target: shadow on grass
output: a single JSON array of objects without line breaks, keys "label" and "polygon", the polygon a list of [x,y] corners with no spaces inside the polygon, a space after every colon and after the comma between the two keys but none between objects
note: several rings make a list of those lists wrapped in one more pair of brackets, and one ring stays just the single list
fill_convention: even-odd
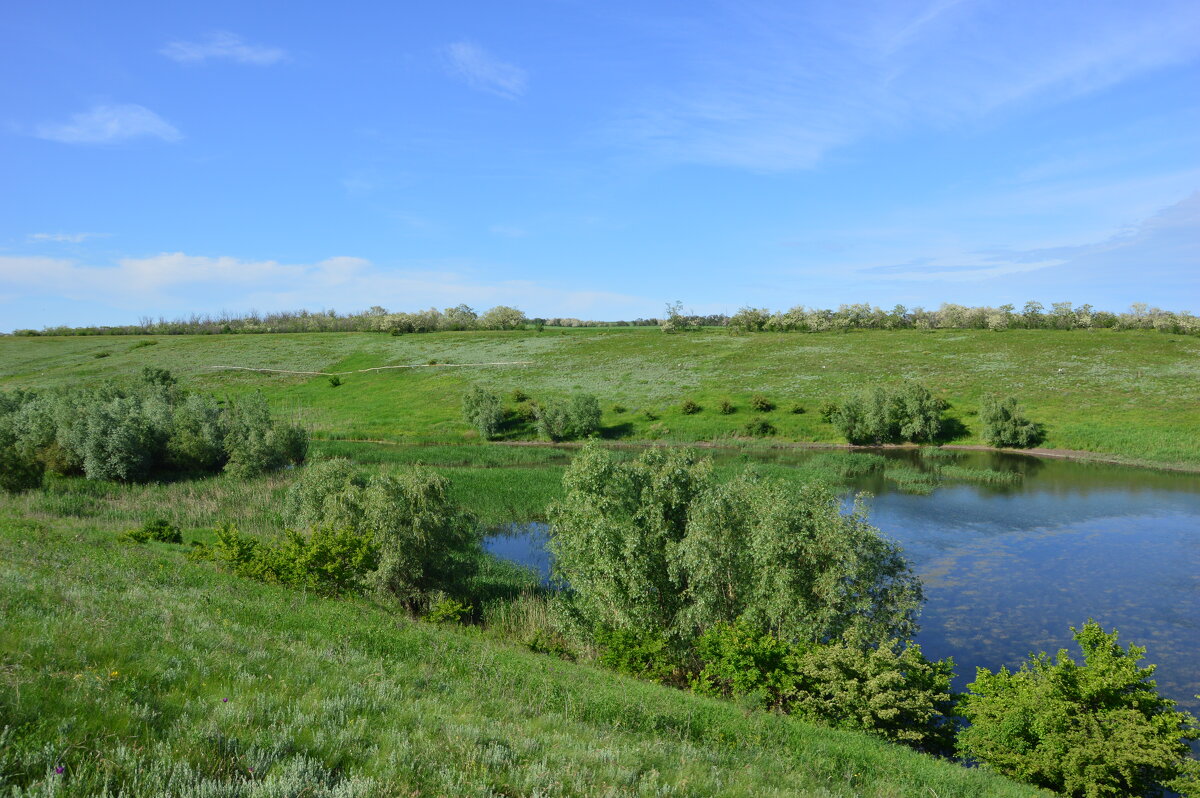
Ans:
[{"label": "shadow on grass", "polygon": [[630,422],[623,422],[615,424],[601,427],[599,433],[600,437],[607,440],[625,438],[630,437],[633,432],[633,424]]},{"label": "shadow on grass", "polygon": [[951,417],[942,419],[940,430],[934,442],[940,444],[950,443],[956,440],[968,438],[970,434],[970,431],[967,427],[960,419]]}]

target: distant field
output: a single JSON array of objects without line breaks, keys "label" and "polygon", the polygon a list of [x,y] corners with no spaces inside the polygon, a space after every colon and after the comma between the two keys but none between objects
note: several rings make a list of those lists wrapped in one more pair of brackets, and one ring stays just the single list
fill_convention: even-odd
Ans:
[{"label": "distant field", "polygon": [[[1200,339],[1149,332],[1010,330],[1000,333],[970,330],[731,335],[723,329],[666,336],[653,327],[651,328],[442,333],[395,337],[360,333],[140,337],[0,338],[0,388],[65,386],[134,374],[145,364],[169,368],[189,387],[233,393],[262,389],[281,412],[299,413],[317,437],[410,442],[472,442],[474,434],[460,418],[459,399],[465,387],[476,381],[507,395],[518,388],[536,398],[586,391],[601,399],[605,437],[629,440],[726,441],[744,436],[743,425],[755,415],[765,415],[779,431],[772,441],[840,443],[839,434],[817,414],[819,403],[842,397],[862,385],[905,378],[920,380],[951,403],[949,414],[967,428],[953,443],[979,444],[975,414],[982,395],[991,391],[1018,396],[1034,419],[1047,425],[1047,448],[1082,450],[1140,462],[1200,467]],[[518,361],[531,365],[469,368],[427,367],[348,375],[336,389],[323,377],[220,371],[214,366],[246,366],[304,371],[348,371],[384,365]],[[748,405],[753,394],[763,394],[778,406],[768,414],[756,414]],[[678,406],[687,397],[701,404],[703,412],[685,416]],[[731,416],[718,414],[717,405],[726,397],[738,408]],[[805,408],[803,415],[789,412],[796,403]]]}]

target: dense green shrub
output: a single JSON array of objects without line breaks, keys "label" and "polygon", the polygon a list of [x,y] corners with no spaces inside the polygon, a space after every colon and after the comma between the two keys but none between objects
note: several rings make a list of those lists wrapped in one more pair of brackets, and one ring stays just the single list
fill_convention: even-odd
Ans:
[{"label": "dense green shrub", "polygon": [[830,418],[851,444],[874,445],[903,442],[930,442],[935,441],[942,427],[941,415],[947,406],[944,401],[933,396],[927,388],[910,380],[899,386],[876,386],[844,400]]},{"label": "dense green shrub", "polygon": [[1044,437],[1041,425],[1028,419],[1023,413],[1015,397],[1000,398],[990,395],[984,398],[979,413],[979,418],[982,425],[981,438],[990,445],[998,447],[1025,448],[1038,445]]},{"label": "dense green shrub", "polygon": [[761,417],[755,417],[742,426],[744,430],[747,434],[756,437],[765,437],[775,435],[777,431],[776,427],[769,421]]},{"label": "dense green shrub", "polygon": [[140,380],[148,385],[164,388],[171,388],[177,384],[177,380],[169,370],[157,367],[145,366],[141,370],[139,376]]},{"label": "dense green shrub", "polygon": [[537,429],[540,435],[548,440],[557,441],[585,438],[598,433],[601,419],[601,411],[599,403],[595,396],[588,394],[576,393],[566,400],[548,400],[535,408]]},{"label": "dense green shrub", "polygon": [[14,441],[5,442],[0,432],[0,492],[15,493],[40,487],[43,481],[45,464],[29,453],[21,450]]},{"label": "dense green shrub", "polygon": [[702,408],[698,403],[691,399],[685,399],[681,405],[681,411],[687,415],[692,415],[701,412]]},{"label": "dense green shrub", "polygon": [[790,408],[790,412],[797,415],[806,413],[806,408],[802,405],[798,403],[794,403]]},{"label": "dense green shrub", "polygon": [[910,636],[921,589],[898,548],[867,523],[861,506],[843,516],[838,496],[819,484],[799,490],[749,475],[724,483],[714,481],[711,462],[689,451],[653,449],[628,462],[597,446],[585,446],[564,473],[564,497],[550,508],[550,541],[556,578],[571,584],[570,609],[584,629],[624,630],[661,636],[684,648],[713,624],[743,620],[792,641],[822,641],[840,637],[873,642]]},{"label": "dense green shrub", "polygon": [[956,728],[955,696],[950,689],[953,672],[953,660],[928,661],[917,644],[900,645],[893,643],[867,648],[838,642],[830,645],[814,646],[799,661],[797,675],[802,686],[788,706],[790,713],[839,728],[871,732],[893,742],[902,743],[927,752],[948,756],[953,753]]},{"label": "dense green shrub", "polygon": [[724,415],[729,415],[736,412],[736,408],[729,399],[723,399],[719,406],[719,412]]},{"label": "dense green shrub", "polygon": [[303,429],[275,422],[261,393],[223,404],[210,396],[181,391],[167,371],[155,368],[132,386],[106,385],[81,390],[9,395],[0,414],[0,427],[7,431],[0,439],[2,445],[6,439],[19,455],[12,462],[37,463],[58,474],[82,474],[90,478],[131,481],[151,479],[165,472],[212,473],[225,469],[240,477],[304,461],[307,451],[307,435]]},{"label": "dense green shrub", "polygon": [[298,587],[329,595],[357,592],[366,585],[369,575],[378,567],[379,553],[372,536],[349,528],[317,527],[308,537],[289,529],[279,545],[270,545],[242,533],[231,524],[217,528],[215,545],[198,549],[198,556],[213,560],[239,575],[268,582]]},{"label": "dense green shrub", "polygon": [[376,588],[415,608],[434,591],[456,592],[477,570],[481,539],[476,520],[448,499],[449,480],[434,472],[415,466],[365,478],[347,460],[337,459],[309,465],[287,491],[284,507],[285,521],[292,527],[348,529],[370,535],[378,549],[379,563],[371,577]]},{"label": "dense green shrub", "polygon": [[791,643],[741,621],[714,625],[697,641],[696,653],[699,669],[691,684],[697,692],[738,698],[756,705],[793,714],[834,727],[865,731],[926,751],[947,755],[953,752],[954,726],[954,701],[950,689],[953,661],[928,662],[914,643],[902,647],[894,643],[866,648],[837,641],[827,645]]},{"label": "dense green shrub", "polygon": [[124,536],[135,542],[142,543],[150,541],[181,544],[183,540],[181,530],[164,519],[159,518],[146,521],[141,527],[129,531]]},{"label": "dense green shrub", "polygon": [[680,682],[682,667],[665,638],[652,632],[626,629],[601,629],[595,632],[594,637],[599,650],[599,660],[602,665],[618,672],[659,683]]},{"label": "dense green shrub", "polygon": [[753,409],[759,412],[769,412],[775,409],[775,404],[766,397],[760,394],[756,394],[750,399],[750,404]]},{"label": "dense green shrub", "polygon": [[832,423],[840,411],[840,407],[837,403],[830,401],[824,401],[819,405],[818,412],[822,420],[827,423]]},{"label": "dense green shrub", "polygon": [[225,443],[228,432],[226,415],[223,407],[213,396],[204,394],[190,394],[174,407],[172,431],[167,441],[167,459],[179,471],[195,473],[214,473],[223,469],[228,459]]},{"label": "dense green shrub", "polygon": [[534,407],[535,422],[538,433],[542,438],[552,441],[559,441],[569,439],[571,435],[569,409],[565,402],[558,400],[549,400]]},{"label": "dense green shrub", "polygon": [[307,455],[308,435],[302,428],[277,424],[272,421],[266,400],[260,392],[229,404],[227,411],[227,429],[224,446],[229,457],[224,470],[239,478],[245,478],[288,465],[300,465]]},{"label": "dense green shrub", "polygon": [[1044,653],[1032,656],[1014,673],[1002,668],[995,674],[981,667],[961,704],[961,712],[971,725],[959,734],[959,752],[1008,776],[1070,796],[1156,796],[1163,786],[1190,795],[1200,795],[1200,763],[1190,758],[1187,741],[1200,738],[1195,718],[1174,708],[1176,703],[1160,696],[1152,679],[1155,666],[1139,667],[1147,649],[1132,645],[1125,649],[1117,643],[1117,632],[1105,633],[1098,623],[1090,620],[1080,629],[1071,630],[1084,655],[1080,666],[1062,649],[1054,659]]},{"label": "dense green shrub", "polygon": [[44,462],[38,459],[28,441],[22,434],[25,423],[22,414],[26,404],[31,403],[36,397],[33,393],[22,391],[0,392],[0,492],[18,492],[39,487],[42,483],[45,467]]},{"label": "dense green shrub", "polygon": [[577,393],[571,396],[569,404],[569,412],[572,437],[577,439],[589,437],[599,432],[602,413],[598,400],[593,394]]},{"label": "dense green shrub", "polygon": [[434,603],[424,617],[426,622],[441,624],[458,624],[465,618],[469,617],[473,609],[471,605],[462,603],[451,598],[445,597]]},{"label": "dense green shrub", "polygon": [[485,439],[492,439],[499,433],[504,417],[504,410],[502,402],[498,395],[478,385],[472,385],[463,396],[462,403],[462,411],[464,419]]}]

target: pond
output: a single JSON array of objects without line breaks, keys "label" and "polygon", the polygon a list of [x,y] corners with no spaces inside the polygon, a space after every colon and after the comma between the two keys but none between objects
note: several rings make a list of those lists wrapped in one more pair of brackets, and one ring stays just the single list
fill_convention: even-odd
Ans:
[{"label": "pond", "polygon": [[[1195,475],[982,452],[943,453],[937,460],[970,468],[1013,472],[1021,478],[999,485],[942,483],[925,496],[904,492],[880,472],[847,481],[847,494],[869,490],[870,522],[901,544],[924,584],[926,597],[918,640],[929,658],[954,657],[959,691],[974,677],[976,667],[1016,667],[1030,652],[1074,647],[1068,629],[1094,617],[1106,630],[1119,629],[1121,643],[1148,647],[1145,663],[1156,663],[1159,691],[1200,716],[1200,546],[1200,478]],[[491,552],[550,573],[544,524],[515,525],[487,539]],[[718,463],[731,458],[765,461],[774,466],[803,467],[812,457],[830,458],[830,453],[772,452],[716,456]],[[924,468],[928,461],[908,450],[880,453],[910,469]]]}]

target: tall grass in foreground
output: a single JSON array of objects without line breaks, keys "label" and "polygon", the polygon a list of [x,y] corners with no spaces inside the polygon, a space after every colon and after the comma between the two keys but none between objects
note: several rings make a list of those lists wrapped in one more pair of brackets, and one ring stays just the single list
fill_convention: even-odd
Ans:
[{"label": "tall grass in foreground", "polygon": [[0,719],[0,792],[12,796],[208,796],[545,795],[712,795],[1013,796],[1037,794],[1035,790],[859,735],[831,730],[648,684],[497,643],[469,630],[439,628],[411,622],[365,600],[332,600],[233,577],[185,559],[181,547],[164,544],[133,546],[88,523],[66,519],[52,526],[0,517]]}]

